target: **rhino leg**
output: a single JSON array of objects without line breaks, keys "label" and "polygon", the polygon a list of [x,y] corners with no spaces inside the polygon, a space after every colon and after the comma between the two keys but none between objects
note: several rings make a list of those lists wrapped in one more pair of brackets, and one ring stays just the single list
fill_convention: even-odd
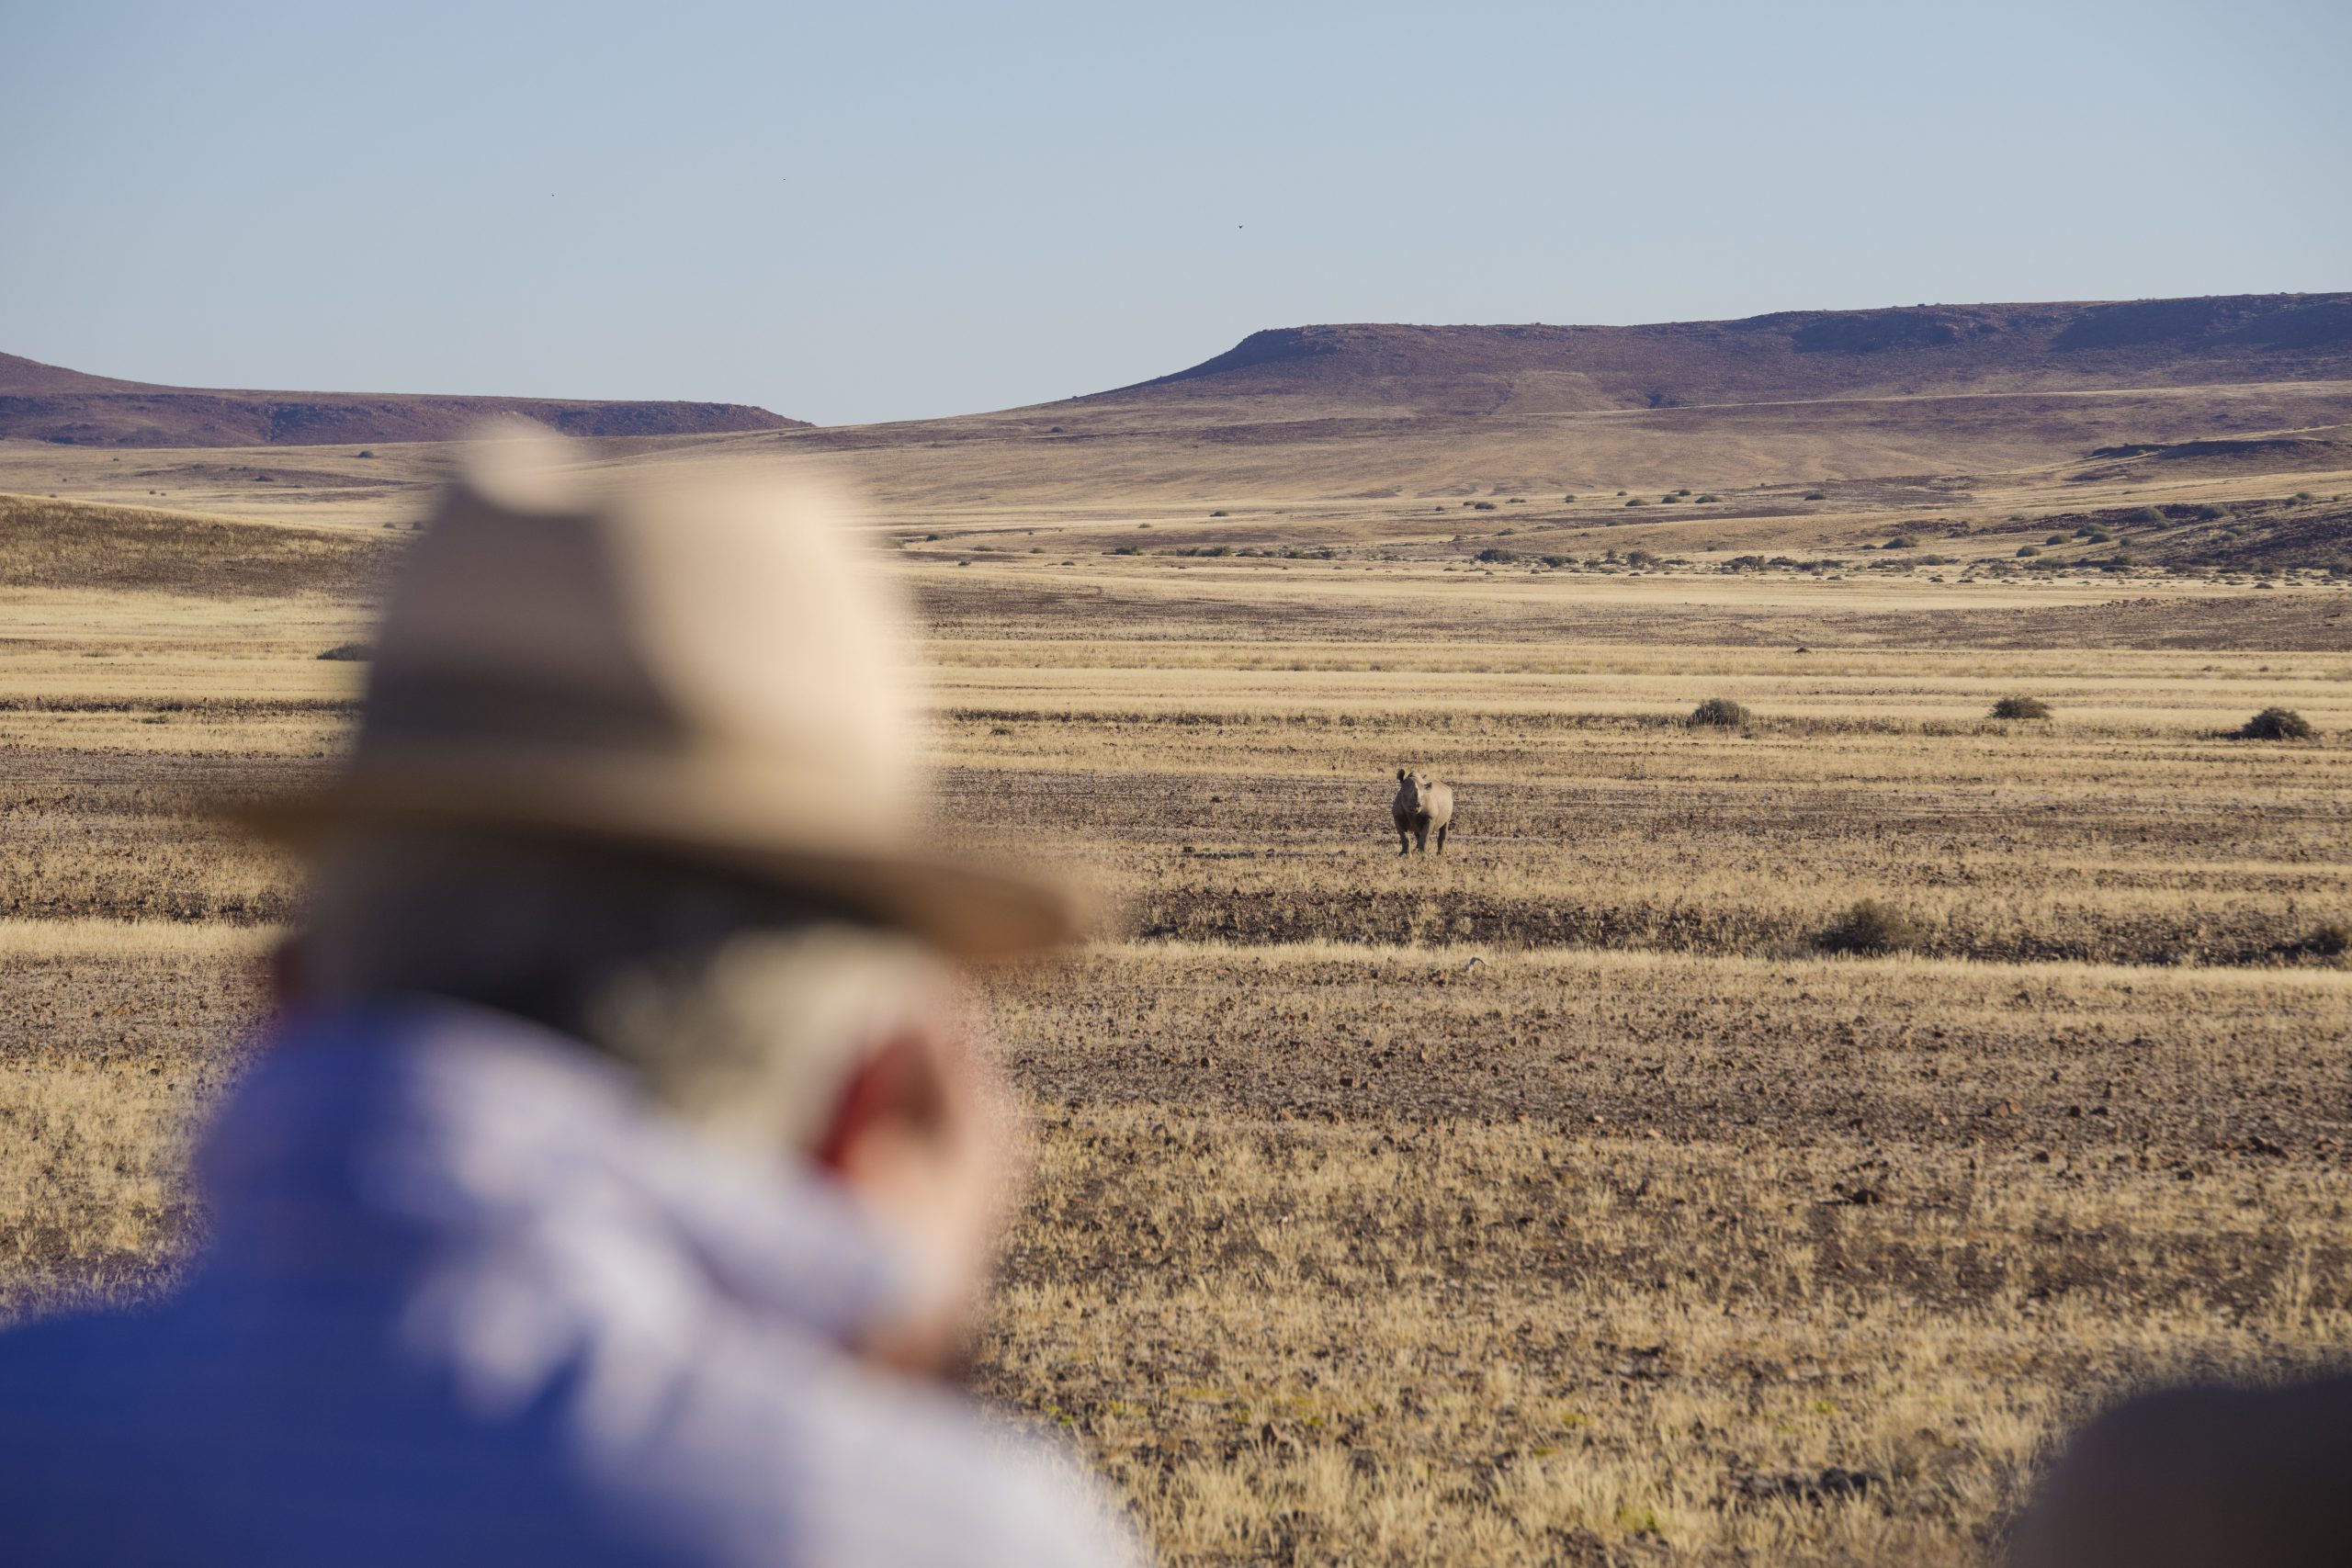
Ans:
[{"label": "rhino leg", "polygon": [[1427,852],[1430,829],[1426,818],[1422,818],[1417,823],[1415,835],[1417,852],[1423,853]]},{"label": "rhino leg", "polygon": [[1437,850],[1439,853],[1442,852],[1449,825],[1439,827],[1437,830]]},{"label": "rhino leg", "polygon": [[1404,823],[1400,821],[1396,825],[1400,844],[1400,857],[1410,853],[1411,846],[1410,834]]}]

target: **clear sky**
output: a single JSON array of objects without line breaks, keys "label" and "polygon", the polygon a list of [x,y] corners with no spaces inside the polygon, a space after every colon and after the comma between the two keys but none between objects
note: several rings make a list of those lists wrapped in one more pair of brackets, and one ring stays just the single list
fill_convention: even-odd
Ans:
[{"label": "clear sky", "polygon": [[2352,288],[2352,6],[2342,0],[1999,4],[168,4],[0,0],[0,349],[105,374],[190,385],[737,400],[829,423],[972,412],[1099,390],[1195,364],[1261,327],[1338,321],[1626,322],[1928,301],[2093,299]]}]

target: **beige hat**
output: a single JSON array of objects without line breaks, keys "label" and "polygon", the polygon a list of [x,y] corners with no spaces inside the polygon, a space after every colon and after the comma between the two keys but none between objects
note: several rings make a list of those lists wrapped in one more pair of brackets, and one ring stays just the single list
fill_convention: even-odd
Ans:
[{"label": "beige hat", "polygon": [[1066,888],[955,861],[922,847],[929,783],[918,761],[902,602],[853,539],[847,500],[817,482],[628,477],[604,494],[584,493],[546,436],[482,443],[399,569],[378,633],[356,744],[342,774],[318,792],[240,811],[260,831],[297,843],[358,824],[423,819],[589,838],[689,859],[844,904],[967,957],[1009,955],[1071,939],[1083,926],[1081,903]]}]

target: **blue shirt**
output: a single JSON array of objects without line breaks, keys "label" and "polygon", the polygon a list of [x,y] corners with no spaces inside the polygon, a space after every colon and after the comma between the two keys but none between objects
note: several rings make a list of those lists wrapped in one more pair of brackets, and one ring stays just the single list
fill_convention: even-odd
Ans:
[{"label": "blue shirt", "polygon": [[184,1291],[147,1311],[64,1319],[0,1335],[0,1556],[17,1564],[486,1565],[1087,1565],[1130,1563],[1134,1547],[1097,1491],[1070,1467],[951,1394],[867,1368],[840,1348],[861,1326],[886,1317],[908,1283],[897,1257],[838,1189],[790,1160],[755,1161],[712,1145],[648,1106],[620,1068],[500,1014],[422,1004],[300,1021],[263,1056],[218,1117],[199,1161],[214,1238]]}]

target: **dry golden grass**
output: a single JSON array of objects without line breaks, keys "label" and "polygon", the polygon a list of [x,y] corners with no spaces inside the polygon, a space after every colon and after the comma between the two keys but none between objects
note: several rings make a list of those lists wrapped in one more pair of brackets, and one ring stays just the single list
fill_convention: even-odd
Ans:
[{"label": "dry golden grass", "polygon": [[[1077,1438],[1173,1562],[1955,1561],[1984,1557],[2054,1439],[2116,1390],[2186,1371],[2265,1377],[2346,1357],[2352,972],[2311,938],[2352,916],[2352,594],[2323,579],[1947,573],[1476,569],[1467,558],[1510,517],[1394,501],[1134,509],[1083,499],[946,502],[892,530],[936,628],[935,745],[954,836],[1084,867],[1127,902],[1125,931],[1069,962],[999,977],[996,1025],[1035,1114],[1040,1176],[980,1350],[981,1386]],[[294,908],[288,868],[198,808],[315,776],[343,741],[362,667],[315,657],[364,631],[347,584],[127,592],[107,581],[0,583],[0,1313],[77,1294],[123,1299],[164,1285],[196,1230],[180,1169],[192,1123],[233,1072],[261,1005],[253,959]],[[1923,503],[1905,485],[1787,513],[1627,525],[1569,508],[1593,551],[1720,529],[1725,549],[1875,540]],[[1457,785],[1457,829],[1443,856],[1398,860],[1385,802],[1406,762]],[[1863,897],[1906,915],[1921,951],[1866,961],[1823,955],[1819,935]],[[2053,472],[1948,493],[1978,525],[2080,496]],[[1134,539],[1186,548],[1206,533],[1253,547],[1339,548],[1344,560],[1109,555]],[[325,479],[271,500],[283,523],[376,520]],[[2273,704],[2319,726],[2316,745],[2221,738]],[[1720,694],[1753,710],[1747,730],[1684,728],[1694,704]],[[2053,705],[2051,721],[1993,722],[1992,703],[2021,692]],[[1951,543],[1990,562],[2016,541],[1989,531]],[[0,454],[1,463],[103,464],[104,456]],[[433,454],[390,456],[418,483]]]}]

